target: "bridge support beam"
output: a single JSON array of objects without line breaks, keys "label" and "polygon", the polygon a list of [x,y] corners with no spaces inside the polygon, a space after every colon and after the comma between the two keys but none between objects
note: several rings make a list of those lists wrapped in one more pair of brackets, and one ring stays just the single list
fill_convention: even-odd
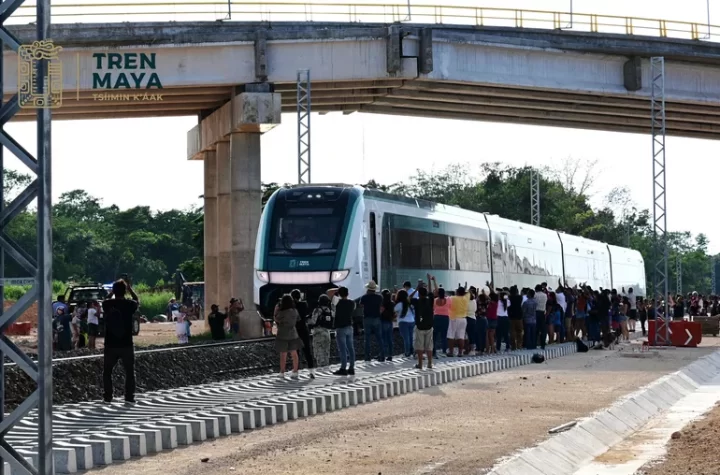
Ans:
[{"label": "bridge support beam", "polygon": [[[262,325],[254,310],[253,283],[255,245],[261,210],[261,135],[281,123],[281,98],[279,93],[261,92],[243,92],[236,95],[226,104],[205,118],[188,133],[188,159],[205,159],[205,289],[205,308],[216,302],[222,310],[232,297],[242,298],[247,310],[241,315],[240,333],[243,338],[262,337]],[[215,196],[215,211],[213,216],[213,196]],[[215,175],[211,172],[213,159]]]}]

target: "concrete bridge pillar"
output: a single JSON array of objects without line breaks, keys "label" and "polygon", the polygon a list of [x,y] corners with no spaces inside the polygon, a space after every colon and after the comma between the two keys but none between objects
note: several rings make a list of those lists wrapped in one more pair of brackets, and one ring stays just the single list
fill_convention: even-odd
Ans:
[{"label": "concrete bridge pillar", "polygon": [[[206,307],[216,302],[223,309],[232,297],[241,298],[245,304],[240,331],[243,338],[262,337],[262,326],[255,310],[253,289],[254,258],[256,238],[261,212],[261,135],[281,123],[281,100],[280,93],[262,92],[240,92],[229,102],[205,118],[188,133],[188,159],[206,159],[205,257]],[[211,160],[215,160],[216,205],[213,217],[213,198]],[[213,252],[217,255],[216,261]]]},{"label": "concrete bridge pillar", "polygon": [[230,181],[231,167],[230,149],[228,140],[216,143],[217,177],[218,194],[217,203],[217,222],[215,234],[218,242],[218,254],[217,275],[216,279],[218,304],[221,309],[229,305],[229,301],[232,297],[232,277],[231,264],[232,242],[231,221],[232,217],[231,196],[231,185]]},{"label": "concrete bridge pillar", "polygon": [[253,279],[256,238],[260,220],[262,195],[261,186],[261,133],[232,133],[230,143],[231,171],[232,245],[231,259],[232,275],[232,292],[245,302],[247,318],[241,321],[241,334],[256,337],[263,336],[253,304]]},{"label": "concrete bridge pillar", "polygon": [[[210,312],[210,305],[219,303],[218,298],[218,238],[217,231],[218,221],[217,166],[216,151],[210,151],[205,154],[204,169],[204,290],[205,317]],[[208,322],[206,317],[205,324],[207,330]]]}]

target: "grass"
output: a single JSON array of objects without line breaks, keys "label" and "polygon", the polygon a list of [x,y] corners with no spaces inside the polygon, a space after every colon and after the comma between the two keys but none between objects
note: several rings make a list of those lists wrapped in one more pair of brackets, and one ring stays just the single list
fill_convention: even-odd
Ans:
[{"label": "grass", "polygon": [[[175,296],[171,291],[156,292],[152,292],[150,287],[145,284],[141,283],[133,287],[139,297],[141,304],[141,313],[149,317],[153,317],[159,314],[165,314],[169,300]],[[4,287],[4,299],[12,301],[18,301],[32,286],[17,286],[11,285]],[[53,300],[58,295],[64,294],[68,284],[60,281],[53,281],[53,291],[52,289]]]}]

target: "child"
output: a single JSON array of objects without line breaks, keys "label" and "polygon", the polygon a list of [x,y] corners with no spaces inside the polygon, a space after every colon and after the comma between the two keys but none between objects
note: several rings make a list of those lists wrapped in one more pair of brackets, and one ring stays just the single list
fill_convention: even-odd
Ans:
[{"label": "child", "polygon": [[330,299],[327,295],[321,295],[318,300],[318,305],[312,313],[309,325],[312,330],[313,340],[312,338],[313,351],[318,367],[322,368],[330,365],[330,346],[331,342],[330,335],[330,331],[333,327],[334,321]]},{"label": "child", "polygon": [[71,322],[72,344],[72,349],[78,349],[79,347],[80,335],[82,316],[86,310],[86,306],[85,302],[80,302],[74,310],[73,315]]},{"label": "child", "polygon": [[178,338],[178,343],[183,344],[188,343],[188,337],[187,330],[188,328],[186,320],[185,322],[186,317],[185,313],[179,310],[173,310],[173,318],[176,323],[176,334]]}]

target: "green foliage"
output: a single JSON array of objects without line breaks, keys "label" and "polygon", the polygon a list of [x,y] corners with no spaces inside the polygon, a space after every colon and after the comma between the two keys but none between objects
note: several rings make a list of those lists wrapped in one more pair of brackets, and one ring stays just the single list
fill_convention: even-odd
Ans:
[{"label": "green foliage", "polygon": [[140,301],[140,312],[147,317],[152,318],[159,314],[165,314],[169,301],[175,296],[170,292],[165,291],[159,292],[141,292],[135,291],[138,292],[138,297]]},{"label": "green foliage", "polygon": [[[198,331],[204,327],[204,321],[200,320],[201,321],[192,321],[193,325],[191,327],[191,335],[189,338],[189,343],[193,343],[202,342],[213,340],[211,333],[209,331],[196,334],[193,333],[193,331]],[[228,340],[232,339],[232,335],[230,333],[226,333],[226,339]]]}]

